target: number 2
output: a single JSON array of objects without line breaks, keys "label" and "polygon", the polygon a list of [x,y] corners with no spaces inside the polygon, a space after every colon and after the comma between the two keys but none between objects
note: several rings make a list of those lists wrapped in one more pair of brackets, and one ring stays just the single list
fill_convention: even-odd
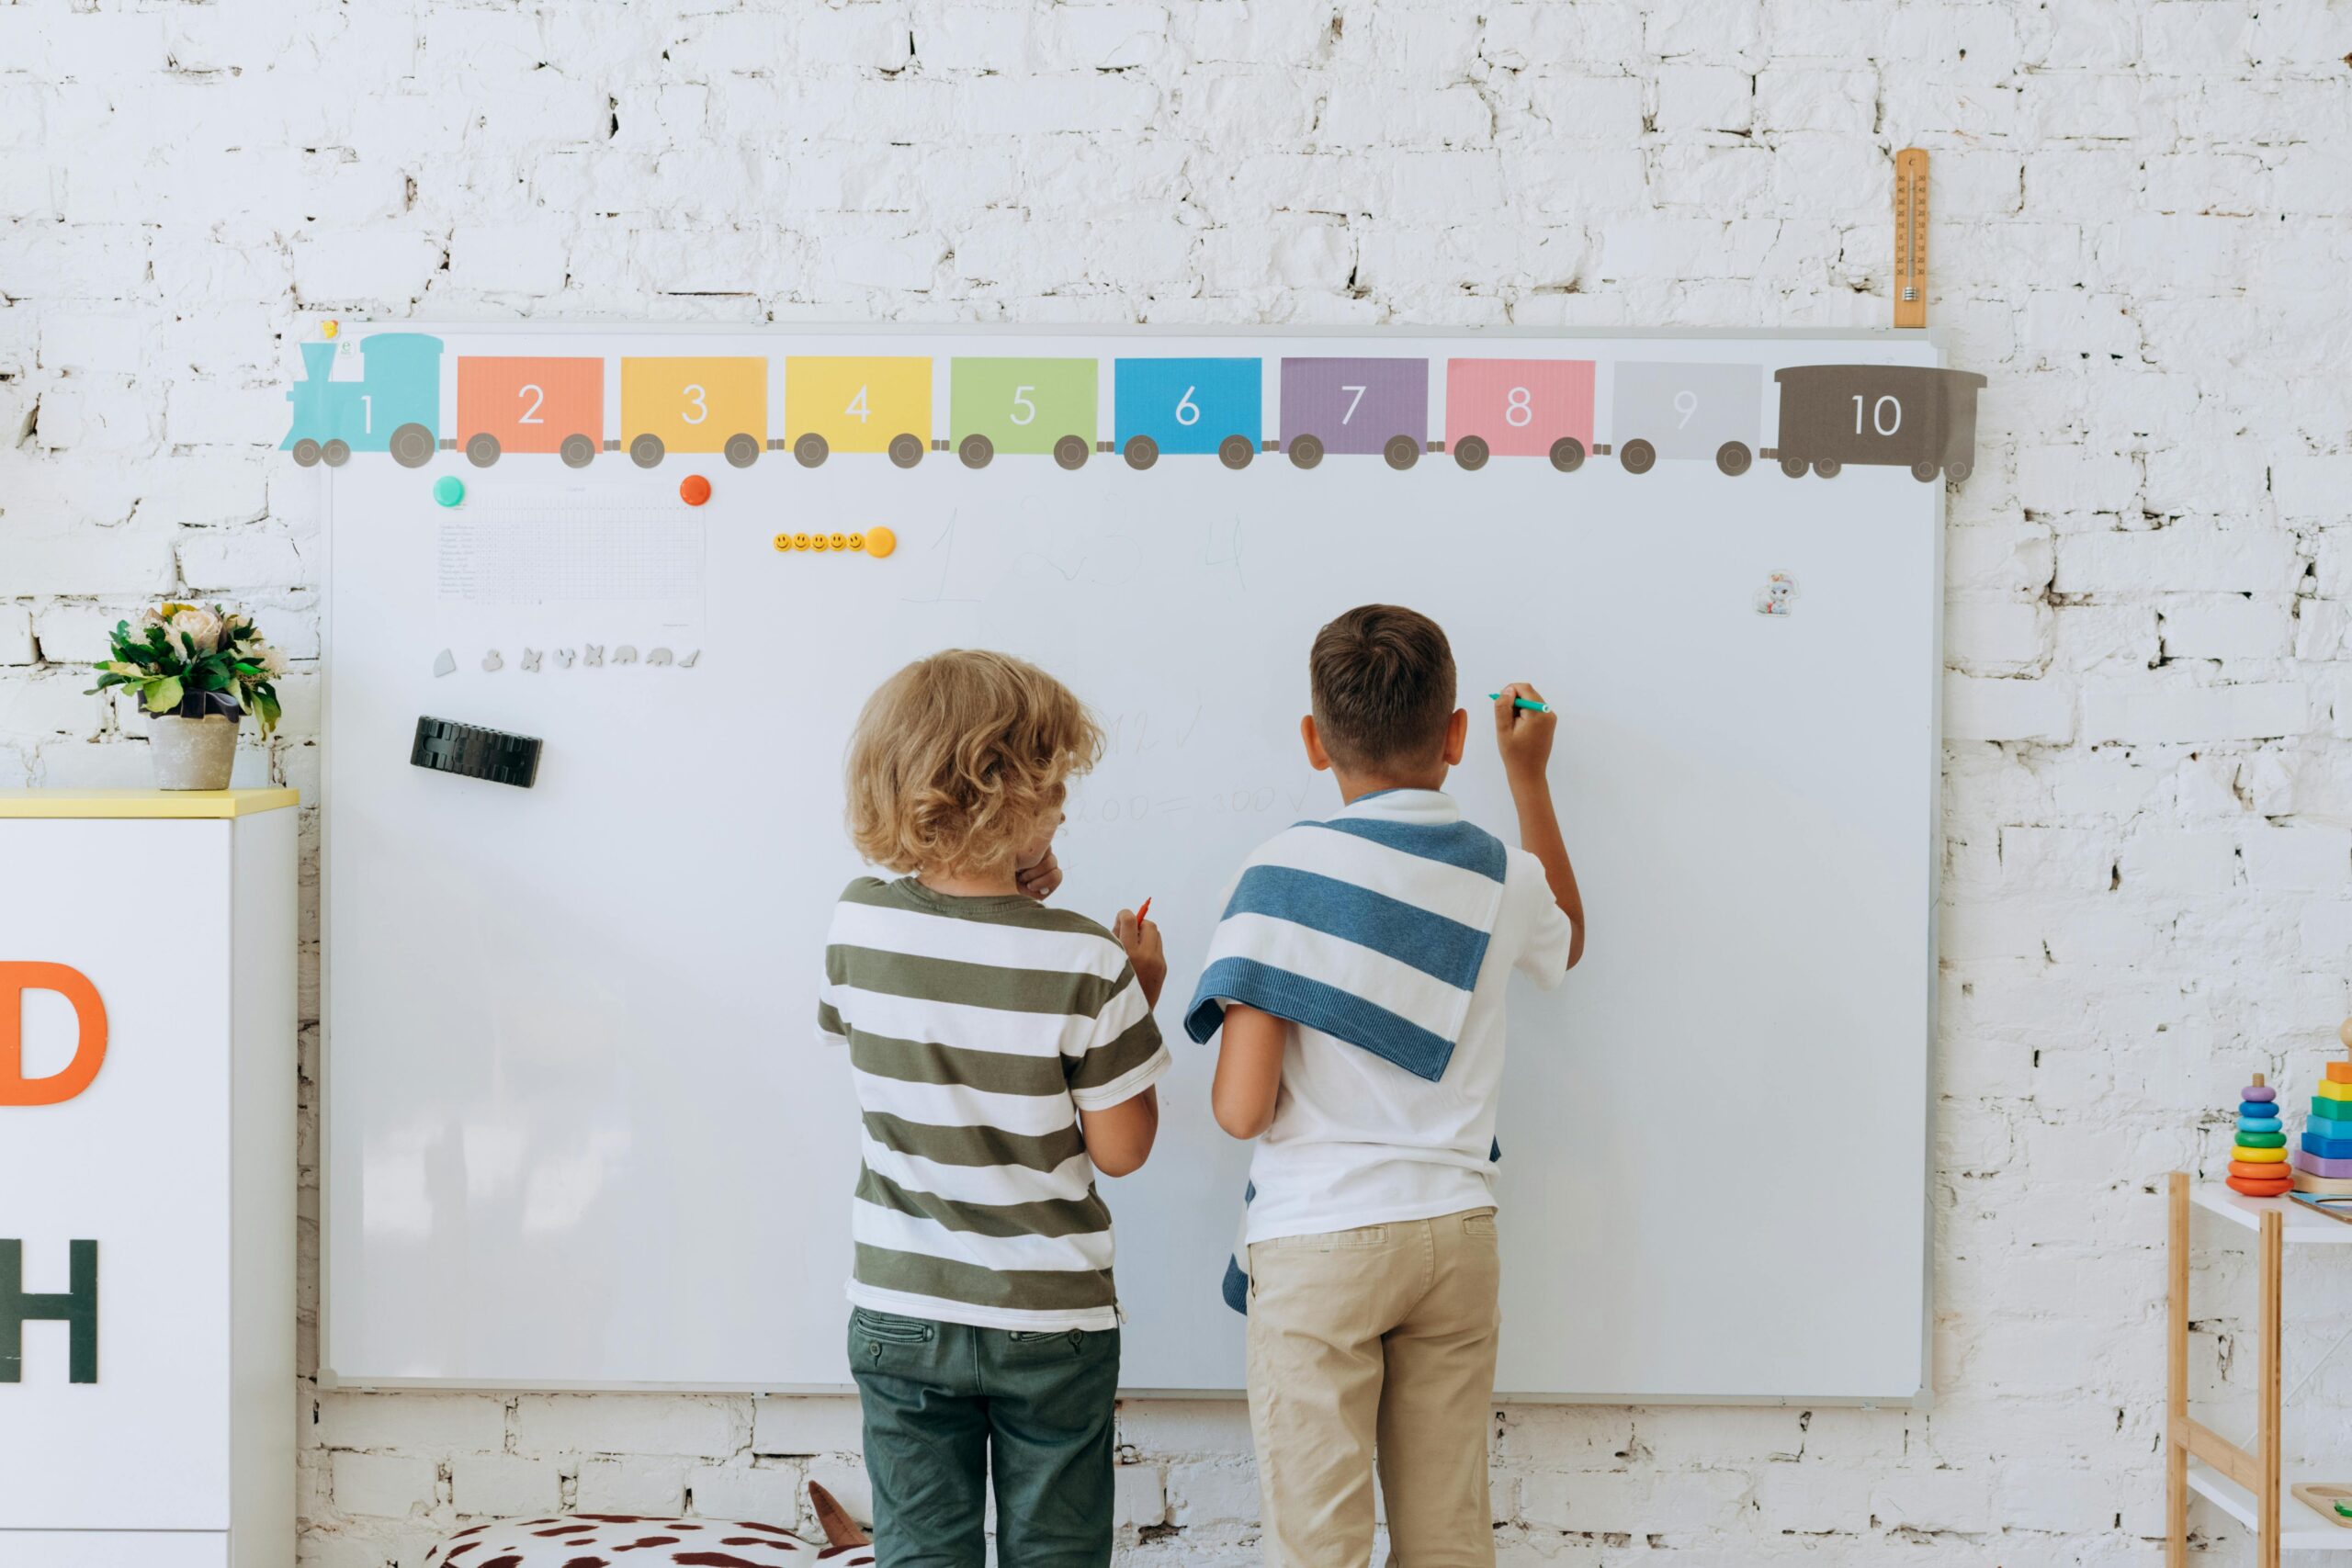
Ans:
[{"label": "number 2", "polygon": [[1037,410],[1028,395],[1035,389],[1030,384],[1016,387],[1012,400],[1015,411],[1011,416],[1011,423],[1025,426],[1035,422]]},{"label": "number 2", "polygon": [[685,386],[681,394],[688,400],[692,411],[682,414],[683,422],[688,424],[700,424],[707,418],[707,395],[704,388],[697,384]]},{"label": "number 2", "polygon": [[1176,420],[1180,425],[1189,426],[1197,423],[1201,417],[1201,411],[1192,400],[1197,387],[1188,386],[1174,411]]},{"label": "number 2", "polygon": [[867,399],[868,387],[862,385],[844,411],[844,415],[854,415],[863,423],[870,418]]},{"label": "number 2", "polygon": [[[1871,409],[1870,423],[1876,434],[1883,436],[1892,435],[1899,430],[1902,412],[1899,400],[1892,395],[1879,397]],[[1863,395],[1854,395],[1853,400],[1856,406],[1856,434],[1863,434]],[[1894,416],[1891,423],[1884,422],[1883,415],[1891,405]]]},{"label": "number 2", "polygon": [[1342,385],[1340,390],[1353,394],[1347,410],[1342,416],[1342,423],[1345,423],[1351,421],[1367,388],[1363,385]]},{"label": "number 2", "polygon": [[526,384],[518,389],[518,396],[528,396],[534,399],[529,409],[517,418],[517,424],[540,424],[544,423],[538,412],[544,402],[544,393],[541,388],[534,384]]}]

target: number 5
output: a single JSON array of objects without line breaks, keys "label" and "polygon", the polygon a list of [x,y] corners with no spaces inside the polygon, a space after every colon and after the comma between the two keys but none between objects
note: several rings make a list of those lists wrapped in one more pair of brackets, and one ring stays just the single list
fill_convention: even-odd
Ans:
[{"label": "number 5", "polygon": [[682,394],[690,402],[692,411],[682,414],[683,422],[689,424],[699,424],[707,418],[707,394],[703,387],[696,384],[684,387]]},{"label": "number 5", "polygon": [[1026,425],[1032,423],[1036,416],[1036,409],[1029,395],[1035,389],[1030,384],[1016,387],[1012,400],[1015,412],[1011,415],[1011,423],[1016,425]]}]

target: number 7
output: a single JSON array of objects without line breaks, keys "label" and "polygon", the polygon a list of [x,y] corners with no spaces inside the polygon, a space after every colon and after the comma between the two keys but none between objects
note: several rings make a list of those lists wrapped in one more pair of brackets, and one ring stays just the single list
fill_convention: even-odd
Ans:
[{"label": "number 7", "polygon": [[1367,389],[1365,385],[1342,385],[1340,390],[1353,394],[1347,410],[1342,415],[1342,423],[1350,422]]}]

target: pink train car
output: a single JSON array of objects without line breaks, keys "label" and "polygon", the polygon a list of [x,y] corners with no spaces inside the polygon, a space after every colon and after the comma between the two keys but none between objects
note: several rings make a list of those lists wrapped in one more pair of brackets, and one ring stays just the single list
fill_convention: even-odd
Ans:
[{"label": "pink train car", "polygon": [[1562,473],[1578,468],[1592,447],[1595,399],[1595,363],[1577,360],[1457,358],[1447,361],[1445,423],[1448,445],[1460,467],[1474,470],[1483,467],[1490,456],[1546,457]]}]

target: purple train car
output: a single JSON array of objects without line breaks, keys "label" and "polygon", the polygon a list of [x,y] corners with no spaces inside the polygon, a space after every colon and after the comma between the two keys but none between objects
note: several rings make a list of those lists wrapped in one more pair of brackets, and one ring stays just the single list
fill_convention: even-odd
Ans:
[{"label": "purple train car", "polygon": [[1282,446],[1296,467],[1311,468],[1326,455],[1381,455],[1393,469],[1411,468],[1427,443],[1429,422],[1429,367],[1426,359],[1297,357],[1281,361],[1280,427]]}]

